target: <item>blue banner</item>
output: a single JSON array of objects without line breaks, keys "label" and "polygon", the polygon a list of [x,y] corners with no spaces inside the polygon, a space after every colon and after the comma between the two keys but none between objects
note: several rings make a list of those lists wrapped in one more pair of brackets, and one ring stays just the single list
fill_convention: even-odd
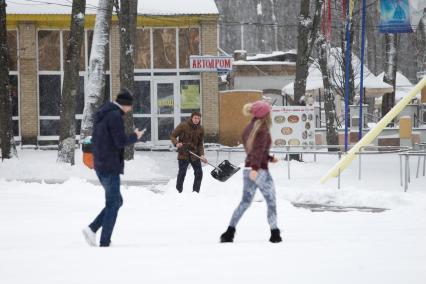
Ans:
[{"label": "blue banner", "polygon": [[409,0],[380,0],[380,15],[381,13],[380,22],[380,26],[379,28],[381,33],[409,33],[413,32],[411,25],[410,18],[410,13]]}]

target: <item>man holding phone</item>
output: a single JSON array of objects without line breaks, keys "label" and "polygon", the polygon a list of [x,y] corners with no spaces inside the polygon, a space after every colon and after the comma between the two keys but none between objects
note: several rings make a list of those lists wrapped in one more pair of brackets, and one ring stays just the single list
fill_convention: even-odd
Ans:
[{"label": "man holding phone", "polygon": [[123,119],[123,115],[132,110],[133,104],[133,95],[126,89],[122,89],[117,96],[116,101],[106,103],[96,112],[92,135],[94,162],[94,168],[101,184],[105,191],[105,207],[88,227],[83,229],[83,234],[87,242],[92,246],[96,246],[96,232],[102,227],[100,242],[100,247],[108,247],[111,241],[111,237],[115,224],[119,208],[123,205],[123,200],[120,191],[120,174],[124,174],[124,148],[129,145],[136,143],[142,136],[144,132],[137,129],[129,137],[125,133],[125,128]]},{"label": "man holding phone", "polygon": [[[204,130],[201,124],[201,112],[192,112],[191,118],[179,124],[173,131],[170,138],[172,142],[178,149],[178,156],[179,170],[177,178],[176,188],[179,193],[181,193],[183,189],[183,185],[189,163],[194,170],[194,175],[195,177],[193,185],[193,192],[199,193],[203,174],[202,170],[201,161],[205,163],[208,161],[204,156],[204,147],[203,143],[204,135]],[[194,155],[190,154],[191,152],[201,157],[199,158]]]}]

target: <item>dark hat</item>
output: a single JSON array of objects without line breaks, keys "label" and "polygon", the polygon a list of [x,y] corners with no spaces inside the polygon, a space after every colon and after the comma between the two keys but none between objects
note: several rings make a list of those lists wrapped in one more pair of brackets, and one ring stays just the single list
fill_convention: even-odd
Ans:
[{"label": "dark hat", "polygon": [[123,106],[132,106],[133,104],[133,96],[129,90],[127,89],[121,89],[117,96],[116,101],[119,104]]}]

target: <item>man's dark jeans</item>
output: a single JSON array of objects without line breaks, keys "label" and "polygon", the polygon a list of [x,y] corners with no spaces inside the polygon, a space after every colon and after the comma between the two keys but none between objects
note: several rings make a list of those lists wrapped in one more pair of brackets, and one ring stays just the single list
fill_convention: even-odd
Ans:
[{"label": "man's dark jeans", "polygon": [[100,242],[100,246],[109,246],[111,237],[116,221],[119,208],[123,205],[123,200],[120,191],[120,176],[116,174],[103,173],[97,172],[97,176],[105,191],[105,198],[106,200],[105,207],[95,219],[89,226],[93,232],[97,232],[100,227],[102,227],[102,230]]},{"label": "man's dark jeans", "polygon": [[199,192],[203,175],[202,167],[201,165],[201,161],[198,159],[194,161],[190,160],[178,160],[179,165],[179,169],[177,178],[176,189],[181,193],[183,189],[183,185],[187,170],[187,169],[190,163],[194,171],[194,173],[195,179],[194,177],[193,191]]}]

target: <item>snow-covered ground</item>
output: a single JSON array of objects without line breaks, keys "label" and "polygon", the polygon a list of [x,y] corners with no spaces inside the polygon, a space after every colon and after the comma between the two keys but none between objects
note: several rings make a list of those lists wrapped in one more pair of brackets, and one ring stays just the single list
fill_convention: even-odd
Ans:
[{"label": "snow-covered ground", "polygon": [[[260,194],[238,225],[235,242],[231,244],[218,244],[218,237],[226,228],[231,215],[241,196],[241,171],[224,184],[216,181],[209,176],[210,166],[204,167],[204,178],[200,195],[191,192],[192,170],[188,172],[183,194],[176,194],[174,187],[177,169],[176,152],[138,152],[135,160],[127,164],[123,182],[140,181],[142,185],[121,187],[125,205],[121,208],[112,241],[114,246],[107,249],[87,247],[80,230],[91,221],[102,207],[104,195],[101,187],[92,183],[96,178],[94,173],[82,166],[79,152],[76,167],[55,164],[56,151],[21,150],[19,159],[4,161],[0,165],[0,283],[62,283],[314,283],[426,283],[426,177],[415,178],[414,174],[408,192],[404,193],[399,183],[399,158],[394,155],[366,156],[363,160],[363,180],[358,181],[358,163],[354,163],[342,176],[342,187],[338,191],[336,179],[325,185],[318,185],[318,180],[337,161],[336,157],[318,156],[315,163],[312,156],[304,156],[305,163],[291,161],[291,180],[287,179],[287,162],[281,162],[270,167],[276,183],[279,225],[283,233],[284,242],[277,244],[268,243],[269,230],[266,220],[266,206]],[[294,207],[291,203],[311,203],[344,206],[387,208],[383,213],[358,212],[312,212],[307,209]],[[233,163],[241,163],[242,154],[232,154],[230,158]],[[208,152],[209,161],[216,162],[216,153]],[[410,166],[414,173],[416,165],[416,158]],[[218,160],[226,159],[228,154],[222,154]],[[163,183],[149,186],[149,181]],[[61,183],[46,183],[44,179]]]}]

